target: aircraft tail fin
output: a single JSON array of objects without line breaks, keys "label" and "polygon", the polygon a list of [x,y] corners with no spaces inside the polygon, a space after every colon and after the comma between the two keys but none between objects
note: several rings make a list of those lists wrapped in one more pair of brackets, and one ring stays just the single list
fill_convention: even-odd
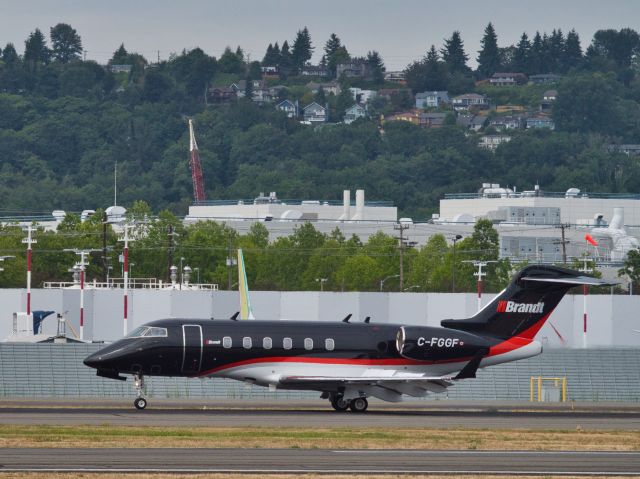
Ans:
[{"label": "aircraft tail fin", "polygon": [[255,319],[252,308],[250,299],[249,290],[245,266],[242,249],[238,249],[238,285],[240,296],[240,319],[244,320],[248,319],[251,320]]},{"label": "aircraft tail fin", "polygon": [[508,339],[515,336],[533,339],[568,290],[578,285],[590,285],[599,286],[611,283],[565,268],[543,265],[532,265],[526,267],[516,274],[508,286],[489,303],[471,318],[458,320],[448,319],[441,322],[442,327],[460,330],[480,335]]}]

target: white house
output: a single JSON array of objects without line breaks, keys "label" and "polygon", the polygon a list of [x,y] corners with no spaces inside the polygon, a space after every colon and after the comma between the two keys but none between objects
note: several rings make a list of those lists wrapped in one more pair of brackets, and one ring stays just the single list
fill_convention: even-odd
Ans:
[{"label": "white house", "polygon": [[363,118],[366,117],[366,112],[365,108],[358,104],[355,104],[349,108],[345,111],[344,122],[346,124],[350,124],[359,118]]}]

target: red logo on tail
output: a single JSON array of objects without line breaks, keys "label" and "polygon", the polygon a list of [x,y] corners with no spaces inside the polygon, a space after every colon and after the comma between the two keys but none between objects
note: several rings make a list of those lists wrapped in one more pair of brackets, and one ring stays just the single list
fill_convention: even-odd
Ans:
[{"label": "red logo on tail", "polygon": [[502,300],[498,302],[497,307],[497,312],[501,312],[499,313],[505,312],[507,306],[507,302],[506,300]]}]

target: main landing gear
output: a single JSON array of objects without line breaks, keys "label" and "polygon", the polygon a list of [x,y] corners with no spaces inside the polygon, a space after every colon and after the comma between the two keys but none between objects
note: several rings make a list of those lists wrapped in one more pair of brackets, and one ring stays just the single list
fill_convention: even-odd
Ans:
[{"label": "main landing gear", "polygon": [[142,374],[135,374],[134,377],[134,387],[136,391],[137,396],[134,401],[134,405],[136,409],[141,410],[145,409],[147,405],[147,400],[143,397],[144,379]]},{"label": "main landing gear", "polygon": [[368,407],[368,402],[366,398],[361,397],[350,400],[346,400],[342,395],[333,395],[330,399],[331,404],[334,409],[339,412],[343,412],[350,408],[353,413],[361,413],[366,411]]}]

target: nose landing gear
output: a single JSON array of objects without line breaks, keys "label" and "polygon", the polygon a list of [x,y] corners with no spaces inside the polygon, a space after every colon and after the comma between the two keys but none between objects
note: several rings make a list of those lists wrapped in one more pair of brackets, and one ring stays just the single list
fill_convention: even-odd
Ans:
[{"label": "nose landing gear", "polygon": [[134,387],[136,391],[137,396],[134,401],[134,405],[136,409],[141,410],[145,409],[147,405],[147,400],[143,397],[144,379],[143,374],[134,374]]}]

